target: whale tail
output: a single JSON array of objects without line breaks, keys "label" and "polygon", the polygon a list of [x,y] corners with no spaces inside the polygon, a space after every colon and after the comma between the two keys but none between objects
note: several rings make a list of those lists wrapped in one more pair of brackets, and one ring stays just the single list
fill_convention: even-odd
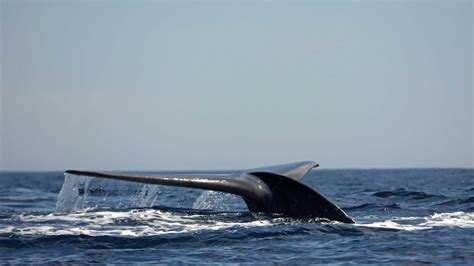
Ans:
[{"label": "whale tail", "polygon": [[354,223],[353,219],[333,203],[316,191],[300,182],[301,178],[313,168],[318,167],[316,163],[309,161],[289,164],[264,167],[234,172],[223,175],[215,174],[170,174],[148,175],[95,172],[88,171],[68,170],[65,173],[74,175],[96,177],[152,184],[193,188],[225,192],[242,196],[250,211],[278,214],[288,217],[301,218],[322,218],[345,223]]}]

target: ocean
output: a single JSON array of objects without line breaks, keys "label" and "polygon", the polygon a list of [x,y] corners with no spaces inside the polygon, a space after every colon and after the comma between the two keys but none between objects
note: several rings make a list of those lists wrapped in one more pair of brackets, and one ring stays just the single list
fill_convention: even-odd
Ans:
[{"label": "ocean", "polygon": [[242,199],[229,194],[192,189],[137,184],[128,182],[65,175],[61,172],[28,172],[0,173],[0,264],[49,263],[53,264],[74,263],[242,263],[360,264],[474,264],[474,169],[395,169],[373,170],[324,170],[314,169],[304,177],[303,182],[323,194],[355,219],[356,224],[345,224],[315,219],[291,219],[259,213],[250,213]]}]

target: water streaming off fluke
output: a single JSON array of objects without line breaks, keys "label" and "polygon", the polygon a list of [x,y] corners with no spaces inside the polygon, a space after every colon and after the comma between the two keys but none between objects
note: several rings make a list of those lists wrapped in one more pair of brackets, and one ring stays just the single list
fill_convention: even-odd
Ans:
[{"label": "water streaming off fluke", "polygon": [[84,202],[87,197],[89,184],[92,178],[91,177],[75,176],[65,174],[64,182],[57,199],[56,207],[56,211],[61,212],[73,211],[84,208]]},{"label": "water streaming off fluke", "polygon": [[208,210],[223,211],[227,211],[246,210],[247,208],[243,199],[238,196],[231,194],[222,192],[210,191],[204,191],[194,202],[192,208],[195,209]]},{"label": "water streaming off fluke", "polygon": [[87,208],[142,208],[151,207],[156,204],[160,193],[160,189],[158,185],[143,184],[102,179],[66,174],[65,179],[57,200],[56,207],[56,212],[67,212],[81,210]]}]

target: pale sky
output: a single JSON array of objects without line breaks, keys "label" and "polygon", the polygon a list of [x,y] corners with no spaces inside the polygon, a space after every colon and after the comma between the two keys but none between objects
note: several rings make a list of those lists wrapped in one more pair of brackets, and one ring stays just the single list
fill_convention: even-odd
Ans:
[{"label": "pale sky", "polygon": [[0,170],[63,170],[67,169],[124,170],[235,169],[312,159],[325,168],[474,167],[473,22],[473,5],[471,1],[311,1],[294,3],[290,1],[229,1],[222,3],[207,1],[1,1],[1,61]]}]

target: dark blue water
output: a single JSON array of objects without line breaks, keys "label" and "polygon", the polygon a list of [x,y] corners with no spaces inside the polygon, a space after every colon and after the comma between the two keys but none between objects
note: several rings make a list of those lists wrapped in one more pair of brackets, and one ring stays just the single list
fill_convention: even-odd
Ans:
[{"label": "dark blue water", "polygon": [[68,177],[58,203],[57,199],[65,179],[63,173],[0,173],[0,263],[80,263],[84,262],[127,263],[153,262],[218,263],[233,262],[326,263],[449,263],[474,264],[474,169],[425,170],[313,170],[302,180],[335,202],[358,222],[353,225],[312,220],[294,220],[247,212],[243,200],[231,195],[197,190],[135,184],[106,180]]}]

